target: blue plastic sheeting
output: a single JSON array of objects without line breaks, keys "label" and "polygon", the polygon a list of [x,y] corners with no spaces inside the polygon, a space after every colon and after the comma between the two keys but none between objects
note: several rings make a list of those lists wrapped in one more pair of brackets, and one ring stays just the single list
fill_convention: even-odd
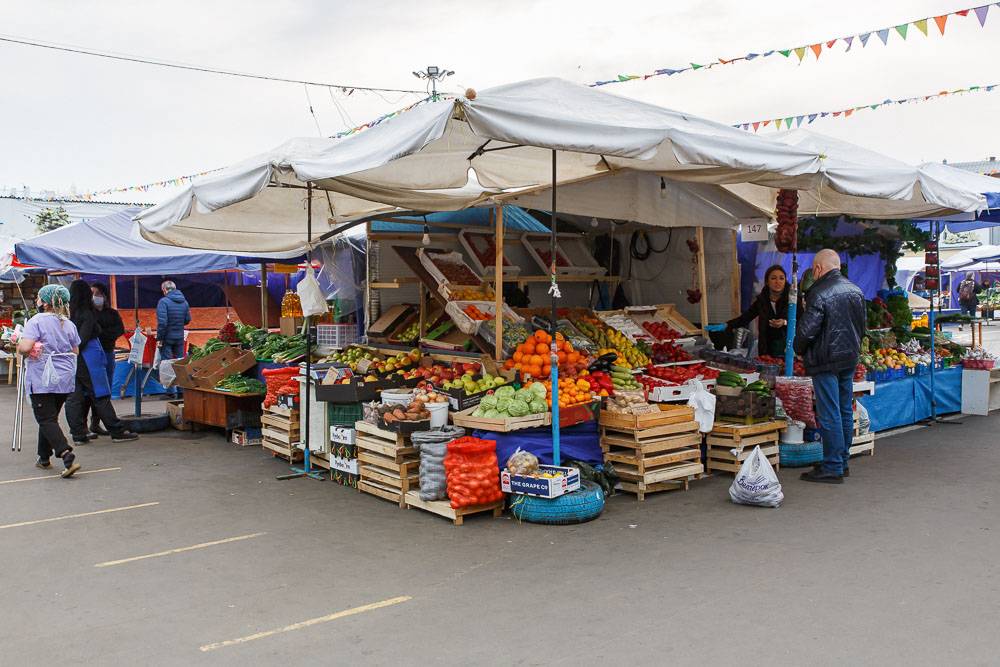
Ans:
[{"label": "blue plastic sheeting", "polygon": [[[111,390],[111,395],[112,399],[118,398],[121,394],[122,385],[133,366],[123,359],[116,362],[114,375]],[[143,396],[164,394],[167,391],[159,384],[157,373],[153,372],[145,386],[144,385]],[[134,374],[129,380],[124,396],[129,397],[134,396],[135,380]],[[149,369],[147,368],[141,368],[140,383]]]},{"label": "blue plastic sheeting", "polygon": [[[535,455],[542,464],[552,464],[552,437],[551,426],[514,431],[507,433],[499,433],[475,430],[472,435],[478,438],[497,441],[497,456],[500,469],[504,468],[509,457],[519,448]],[[561,460],[578,460],[594,465],[603,464],[603,453],[601,449],[597,421],[592,421],[560,430],[560,446]]]},{"label": "blue plastic sheeting", "polygon": [[235,255],[156,244],[137,236],[132,217],[142,209],[128,208],[105,217],[75,223],[15,244],[15,255],[21,263],[48,269],[73,271],[103,275],[152,275],[198,273],[235,268],[242,263],[252,262],[254,258],[245,258]]},{"label": "blue plastic sheeting", "polygon": [[[868,411],[871,422],[871,430],[876,432],[913,424],[931,416],[931,405],[930,374],[925,374],[883,383],[877,383],[874,395],[865,396],[858,399]],[[935,396],[938,416],[961,411],[961,386],[962,368],[955,367],[935,372]]]},{"label": "blue plastic sheeting", "polygon": [[[471,208],[458,211],[431,213],[426,215],[426,220],[433,233],[455,233],[455,229],[443,228],[434,228],[433,223],[457,224],[472,227],[485,227],[490,225],[490,217],[493,207]],[[549,228],[537,220],[523,209],[513,205],[503,206],[504,229],[511,231],[549,233]],[[414,219],[417,224],[413,225],[402,223],[376,220],[372,222],[372,232],[422,233],[425,216],[395,216],[398,218]]]}]

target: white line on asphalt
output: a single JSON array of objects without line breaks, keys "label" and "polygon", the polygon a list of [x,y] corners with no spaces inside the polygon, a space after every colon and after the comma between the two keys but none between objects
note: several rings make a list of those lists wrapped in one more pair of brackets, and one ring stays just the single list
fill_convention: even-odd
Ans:
[{"label": "white line on asphalt", "polygon": [[94,566],[100,568],[114,566],[132,562],[200,549],[218,545],[250,539],[267,534],[264,532],[256,533],[232,537],[214,541],[202,543],[190,546],[179,548],[138,556],[117,560],[99,563]]},{"label": "white line on asphalt", "polygon": [[58,517],[0,525],[0,530],[57,521],[84,517],[149,507],[161,504],[157,501],[135,505],[76,514],[62,516]]},{"label": "white line on asphalt", "polygon": [[[0,481],[0,485],[31,481],[46,479],[60,478],[62,474],[55,474],[53,475],[48,475],[17,479]],[[78,476],[87,474],[91,474],[114,471],[120,471],[121,467],[113,467],[111,468],[107,468],[85,471],[79,471],[73,476]]]},{"label": "white line on asphalt", "polygon": [[271,636],[300,629],[354,615],[398,604],[411,600],[412,596],[401,596],[345,610],[321,617],[315,618],[276,629],[270,630],[239,638],[201,646],[200,651],[206,652]]}]

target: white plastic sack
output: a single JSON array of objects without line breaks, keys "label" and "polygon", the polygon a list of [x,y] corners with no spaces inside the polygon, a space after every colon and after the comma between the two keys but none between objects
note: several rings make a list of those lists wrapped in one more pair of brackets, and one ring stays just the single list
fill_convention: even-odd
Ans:
[{"label": "white plastic sack", "polygon": [[695,415],[695,419],[699,425],[699,431],[703,433],[707,433],[711,431],[714,425],[714,419],[716,403],[716,396],[706,390],[703,384],[697,380],[694,381],[696,387],[694,392],[688,399],[687,405],[694,408]]},{"label": "white plastic sack", "polygon": [[176,373],[173,366],[175,359],[166,359],[159,362],[159,382],[165,389],[173,386],[176,380]]},{"label": "white plastic sack", "polygon": [[768,507],[779,507],[784,498],[780,483],[770,463],[762,453],[759,444],[744,462],[729,490],[731,501],[738,504],[754,505]]},{"label": "white plastic sack", "polygon": [[861,402],[857,400],[856,404],[858,416],[860,434],[866,434],[870,432],[871,425],[869,412]]},{"label": "white plastic sack", "polygon": [[328,313],[328,306],[324,296],[311,265],[305,269],[305,274],[302,280],[297,285],[296,291],[300,299],[303,316],[307,317],[321,315]]},{"label": "white plastic sack", "polygon": [[131,345],[131,349],[127,361],[131,364],[141,365],[146,344],[147,338],[138,327],[130,339]]}]

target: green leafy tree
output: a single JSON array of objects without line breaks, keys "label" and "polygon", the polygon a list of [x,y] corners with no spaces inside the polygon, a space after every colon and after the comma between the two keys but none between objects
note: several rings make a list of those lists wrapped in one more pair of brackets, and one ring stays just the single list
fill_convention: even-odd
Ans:
[{"label": "green leafy tree", "polygon": [[35,228],[39,233],[43,233],[54,230],[69,224],[70,220],[69,215],[63,207],[60,206],[55,208],[48,208],[44,209],[37,214],[34,219]]}]

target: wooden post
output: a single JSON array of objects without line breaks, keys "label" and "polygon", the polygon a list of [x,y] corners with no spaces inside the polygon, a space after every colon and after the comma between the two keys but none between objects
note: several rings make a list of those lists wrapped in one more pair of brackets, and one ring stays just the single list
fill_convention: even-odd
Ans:
[{"label": "wooden post", "polygon": [[731,274],[732,291],[731,317],[739,316],[741,312],[741,268],[738,260],[737,235],[736,230],[732,230],[732,276]]},{"label": "wooden post", "polygon": [[495,294],[495,358],[498,362],[503,358],[503,307],[503,269],[504,247],[504,229],[503,206],[499,205],[495,210],[495,280],[494,284]]},{"label": "wooden post", "polygon": [[266,264],[262,262],[260,266],[261,310],[261,328],[265,329],[265,330],[269,328],[268,314],[268,296],[267,283],[268,277]]},{"label": "wooden post", "polygon": [[365,223],[366,232],[365,237],[365,265],[364,310],[364,333],[367,338],[369,327],[373,320],[371,297],[372,268],[370,260],[371,252],[371,232],[372,226],[370,221]]},{"label": "wooden post", "polygon": [[704,232],[703,227],[696,227],[696,238],[698,245],[698,251],[697,255],[698,263],[698,276],[699,288],[701,292],[700,309],[701,326],[703,333],[708,323],[708,305],[707,300],[708,296],[705,261],[705,251]]},{"label": "wooden post", "polygon": [[117,292],[116,275],[111,275],[109,280],[110,300],[110,308],[117,310],[118,306]]},{"label": "wooden post", "polygon": [[420,340],[424,337],[426,332],[426,305],[427,297],[425,284],[422,282],[418,284],[419,306],[419,330],[418,335]]}]

